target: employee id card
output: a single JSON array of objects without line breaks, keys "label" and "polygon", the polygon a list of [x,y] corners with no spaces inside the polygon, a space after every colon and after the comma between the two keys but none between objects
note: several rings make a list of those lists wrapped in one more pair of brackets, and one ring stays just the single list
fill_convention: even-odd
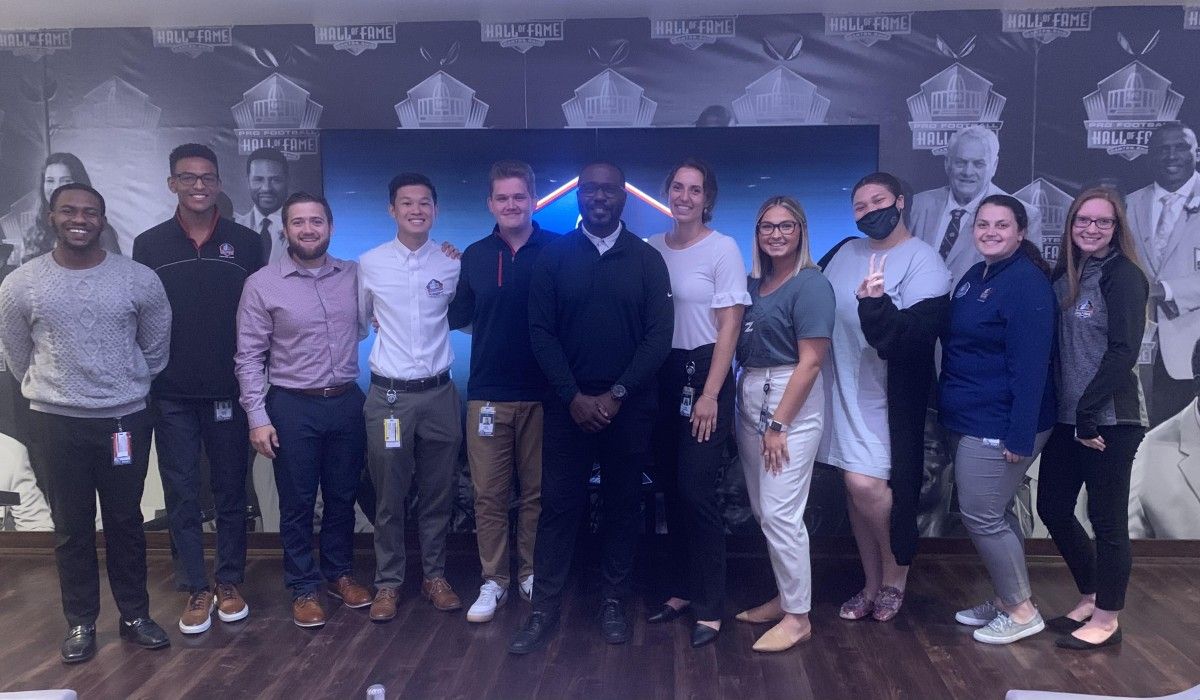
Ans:
[{"label": "employee id card", "polygon": [[679,409],[680,416],[690,418],[692,415],[695,391],[693,387],[689,386],[684,386],[681,393],[681,397]]},{"label": "employee id card", "polygon": [[478,427],[478,435],[482,437],[492,437],[494,433],[496,411],[495,407],[489,403],[480,408]]},{"label": "employee id card", "polygon": [[386,449],[397,449],[403,447],[401,428],[399,419],[394,417],[385,418],[383,422],[384,440]]},{"label": "employee id card", "polygon": [[232,400],[219,400],[214,402],[214,421],[219,422],[226,422],[232,420],[233,416],[233,404]]},{"label": "employee id card", "polygon": [[114,466],[128,465],[132,463],[132,446],[131,433],[121,430],[118,424],[118,431],[112,434],[112,462]]}]

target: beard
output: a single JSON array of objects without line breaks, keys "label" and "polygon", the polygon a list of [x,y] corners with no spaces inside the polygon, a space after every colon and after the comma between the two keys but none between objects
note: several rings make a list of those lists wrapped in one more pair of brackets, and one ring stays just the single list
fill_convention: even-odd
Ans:
[{"label": "beard", "polygon": [[326,255],[330,242],[326,240],[313,249],[307,250],[300,248],[289,243],[288,248],[289,254],[300,260],[308,261],[317,260]]}]

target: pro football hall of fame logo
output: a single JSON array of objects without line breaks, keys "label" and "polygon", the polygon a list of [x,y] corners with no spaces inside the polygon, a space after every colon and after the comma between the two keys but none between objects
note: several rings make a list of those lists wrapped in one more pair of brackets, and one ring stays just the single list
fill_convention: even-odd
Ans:
[{"label": "pro football hall of fame logo", "polygon": [[912,26],[912,12],[880,12],[876,13],[825,14],[825,36],[839,36],[851,41],[856,41],[868,47],[879,41],[888,40],[893,36],[910,34]]},{"label": "pro football hall of fame logo", "polygon": [[16,56],[23,56],[35,61],[60,50],[70,50],[72,42],[71,29],[37,29],[35,30],[0,30],[0,50],[10,51]]},{"label": "pro football hall of fame logo", "polygon": [[376,49],[381,44],[396,44],[395,23],[376,23],[371,24],[337,25],[314,25],[314,40],[316,44],[332,46],[335,50],[344,51],[356,57],[368,50]]},{"label": "pro football hall of fame logo", "polygon": [[1073,200],[1067,193],[1042,178],[1038,178],[1012,195],[1041,213],[1043,234],[1042,253],[1047,262],[1053,264],[1057,262],[1060,252],[1060,240],[1058,236],[1046,234],[1064,230],[1067,213]]},{"label": "pro football hall of fame logo", "polygon": [[393,106],[403,128],[482,128],[490,106],[476,98],[474,90],[444,71],[440,70],[407,91],[407,98]]},{"label": "pro football hall of fame logo", "polygon": [[213,52],[215,48],[232,46],[232,26],[205,26],[197,27],[152,28],[154,48],[168,48],[174,53],[184,54],[194,59],[205,53]]},{"label": "pro football hall of fame logo", "polygon": [[513,49],[523,54],[532,48],[545,46],[547,42],[564,40],[564,20],[550,20],[511,22],[480,22],[481,41],[485,43],[498,43],[501,47]]},{"label": "pro football hall of fame logo", "polygon": [[1090,32],[1093,8],[1073,8],[1069,9],[1026,10],[1002,10],[1002,30],[1007,33],[1020,33],[1023,37],[1036,40],[1043,44],[1047,44],[1058,38],[1064,38],[1075,32]]},{"label": "pro football hall of fame logo", "polygon": [[569,128],[596,127],[650,127],[658,103],[644,96],[643,88],[611,68],[607,68],[575,89],[575,96],[563,103],[562,108]]},{"label": "pro football hall of fame logo", "polygon": [[1150,138],[1155,129],[1168,122],[1175,121],[1184,101],[1184,96],[1171,89],[1171,81],[1136,60],[1097,83],[1097,90],[1082,98],[1086,111],[1087,148],[1092,149],[1103,149],[1109,154],[1132,160],[1148,152]]},{"label": "pro football hall of fame logo", "polygon": [[918,93],[908,98],[907,103],[912,121],[908,122],[912,133],[912,149],[927,150],[936,155],[945,155],[950,137],[955,133],[970,126],[979,125],[996,132],[1000,132],[1003,122],[999,119],[1007,99],[992,89],[992,83],[968,68],[957,62],[922,83]]},{"label": "pro football hall of fame logo", "polygon": [[288,78],[278,73],[273,74],[243,93],[244,99],[230,109],[236,123],[239,155],[248,155],[258,148],[268,147],[277,149],[292,161],[318,152],[318,121],[324,108],[310,98],[308,92]]},{"label": "pro football hall of fame logo", "polygon": [[736,33],[736,16],[713,16],[709,17],[685,18],[651,18],[651,39],[667,39],[674,45],[681,45],[693,50],[705,45],[714,43],[721,38],[733,38]]}]

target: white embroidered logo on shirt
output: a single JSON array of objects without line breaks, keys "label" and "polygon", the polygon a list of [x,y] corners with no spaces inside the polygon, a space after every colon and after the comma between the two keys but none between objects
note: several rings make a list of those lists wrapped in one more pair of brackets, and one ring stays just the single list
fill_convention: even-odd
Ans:
[{"label": "white embroidered logo on shirt", "polygon": [[954,297],[957,299],[964,297],[968,292],[971,286],[969,282],[964,282],[958,289],[955,293]]},{"label": "white embroidered logo on shirt", "polygon": [[753,327],[754,321],[750,320],[744,323],[744,327],[743,332],[748,333],[753,332]]},{"label": "white embroidered logo on shirt", "polygon": [[235,255],[235,250],[233,245],[227,242],[224,242],[218,248],[219,256],[222,258],[233,258]]},{"label": "white embroidered logo on shirt", "polygon": [[1082,319],[1086,319],[1091,318],[1094,314],[1094,306],[1090,300],[1091,299],[1086,299],[1078,305],[1075,311],[1075,317]]},{"label": "white embroidered logo on shirt", "polygon": [[426,290],[429,297],[438,297],[443,295],[444,291],[444,285],[439,280],[433,279],[426,284]]}]

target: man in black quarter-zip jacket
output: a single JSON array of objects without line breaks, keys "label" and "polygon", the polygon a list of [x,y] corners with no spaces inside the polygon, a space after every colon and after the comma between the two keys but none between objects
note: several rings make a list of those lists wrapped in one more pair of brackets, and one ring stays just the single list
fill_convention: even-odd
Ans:
[{"label": "man in black quarter-zip jacket", "polygon": [[588,486],[592,465],[599,462],[603,508],[601,549],[601,631],[607,643],[622,644],[631,637],[622,602],[630,593],[630,577],[638,533],[641,474],[648,461],[649,438],[656,404],[655,375],[671,349],[673,311],[667,267],[658,252],[626,228],[620,218],[626,201],[624,172],[609,162],[593,162],[581,170],[576,194],[582,219],[580,227],[546,246],[534,267],[529,303],[529,319],[532,349],[554,393],[545,402],[541,514],[534,557],[533,613],[508,647],[511,653],[524,654],[543,646],[557,622],[578,528],[588,502]]}]

